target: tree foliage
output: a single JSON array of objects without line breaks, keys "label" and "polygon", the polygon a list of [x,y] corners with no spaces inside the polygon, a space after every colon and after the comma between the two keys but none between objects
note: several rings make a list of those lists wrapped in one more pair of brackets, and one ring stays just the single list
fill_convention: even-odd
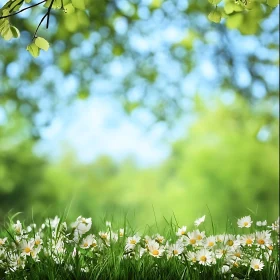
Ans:
[{"label": "tree foliage", "polygon": [[[18,36],[20,31],[21,38],[7,42],[0,41],[2,51],[0,55],[1,97],[4,101],[11,100],[19,107],[23,106],[28,109],[22,111],[23,115],[31,120],[36,128],[42,123],[48,124],[54,113],[60,110],[61,106],[76,97],[85,98],[99,94],[98,86],[95,81],[107,81],[111,86],[105,93],[112,94],[123,104],[123,108],[130,114],[142,108],[148,109],[156,121],[174,121],[183,113],[190,110],[189,101],[194,93],[189,93],[187,84],[192,82],[192,75],[200,76],[209,89],[232,90],[247,98],[250,102],[277,96],[277,85],[270,80],[266,73],[277,70],[278,60],[278,32],[277,17],[278,9],[273,1],[174,1],[170,0],[160,1],[97,1],[93,3],[88,1],[44,1],[35,3],[27,1],[12,0],[7,2],[1,9],[1,34],[10,39]],[[208,68],[202,63],[211,60],[217,74],[208,79],[201,75],[201,68]],[[65,91],[62,87],[62,83],[73,83],[72,89]],[[44,119],[40,124],[36,121],[38,113],[43,111]],[[220,24],[212,24],[207,20],[207,16],[217,22],[219,17],[223,18]],[[29,57],[25,51],[26,45],[29,52],[39,58],[35,60]],[[41,50],[47,50],[51,46],[47,53],[39,56]],[[253,42],[248,43],[246,37],[249,33],[255,35],[247,37]],[[247,51],[246,44],[252,44],[251,50]],[[33,130],[33,136],[40,135]]]},{"label": "tree foliage", "polygon": [[[208,214],[207,205],[215,220],[224,226],[226,216],[236,217],[252,210],[259,218],[268,219],[278,214],[278,189],[279,179],[278,175],[279,165],[277,154],[278,146],[278,119],[272,114],[270,104],[264,104],[253,111],[244,100],[236,97],[235,101],[226,105],[218,99],[210,105],[197,100],[196,110],[197,118],[188,129],[186,135],[172,144],[171,155],[159,166],[147,169],[139,168],[131,159],[118,164],[108,157],[102,157],[89,164],[82,164],[76,161],[74,154],[68,153],[58,162],[48,163],[32,154],[23,143],[8,151],[0,153],[0,169],[1,175],[0,187],[2,211],[8,211],[12,207],[16,211],[34,212],[40,215],[55,215],[69,208],[69,218],[80,214],[93,215],[98,219],[106,215],[109,220],[113,214],[116,220],[127,211],[137,225],[154,222],[153,211],[154,207],[160,223],[164,223],[162,216],[171,217],[174,213],[180,223],[191,223],[199,214]],[[270,118],[270,126],[262,125],[267,123],[267,118]],[[16,187],[10,187],[9,180],[13,182]]]}]

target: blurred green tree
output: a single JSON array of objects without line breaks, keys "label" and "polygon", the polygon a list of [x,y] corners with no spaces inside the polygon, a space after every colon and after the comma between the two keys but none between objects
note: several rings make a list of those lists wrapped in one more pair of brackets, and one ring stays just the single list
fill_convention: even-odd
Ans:
[{"label": "blurred green tree", "polygon": [[[185,79],[195,74],[208,86],[225,90],[231,89],[246,97],[251,102],[257,102],[261,99],[275,98],[278,94],[277,84],[271,80],[267,73],[278,71],[278,8],[272,9],[279,4],[274,1],[235,1],[231,0],[202,2],[194,1],[139,1],[135,0],[83,2],[66,1],[47,1],[47,8],[36,7],[27,10],[20,16],[4,18],[1,21],[10,19],[11,26],[18,26],[21,31],[21,38],[10,42],[0,41],[0,69],[1,85],[0,96],[1,104],[7,100],[12,100],[29,108],[22,113],[33,121],[34,128],[49,122],[57,111],[75,97],[85,98],[98,92],[95,80],[110,82],[111,88],[106,91],[111,93],[122,102],[124,109],[129,113],[143,107],[153,114],[158,121],[175,121],[182,113],[190,110],[188,103],[192,95],[183,86],[192,82]],[[43,16],[50,26],[48,32],[42,28],[35,35],[49,39],[51,49],[36,60],[32,59],[24,49],[34,39],[34,31]],[[9,0],[1,11],[2,17],[19,9],[23,2],[18,0]],[[209,67],[203,63],[211,60],[217,74],[210,81],[201,75],[201,69]],[[224,18],[221,24],[211,24],[206,17],[213,9]],[[36,115],[43,110],[45,119],[40,122],[36,121]],[[71,12],[66,9],[72,3],[77,9]],[[37,137],[40,133],[33,128],[32,134]],[[66,83],[72,84],[71,88],[65,91]],[[12,5],[13,9],[8,9],[7,5]],[[54,8],[50,13],[48,7]],[[47,46],[43,42],[43,50]],[[116,79],[112,71],[118,75]]]},{"label": "blurred green tree", "polygon": [[[73,153],[66,153],[64,158],[57,162],[44,167],[43,178],[38,171],[38,160],[34,161],[37,166],[27,179],[29,181],[20,181],[26,197],[32,198],[32,203],[23,203],[27,212],[33,209],[35,213],[50,215],[62,213],[65,209],[69,209],[69,218],[73,219],[82,212],[85,215],[95,217],[96,222],[106,215],[108,219],[122,220],[125,212],[137,226],[154,223],[153,206],[156,212],[159,224],[164,225],[163,215],[168,218],[175,214],[179,223],[190,223],[200,215],[208,214],[207,205],[220,230],[226,225],[226,217],[238,217],[253,212],[256,217],[269,220],[274,219],[278,212],[279,179],[278,174],[279,167],[278,156],[278,130],[279,120],[272,112],[272,104],[266,103],[252,109],[245,100],[236,96],[228,103],[224,103],[220,99],[212,100],[211,104],[203,102],[198,98],[196,102],[196,118],[187,130],[187,135],[174,143],[170,157],[161,165],[148,169],[139,168],[131,159],[117,165],[110,157],[102,157],[91,164],[82,164],[77,162]],[[5,188],[5,181],[13,175],[9,172],[2,182],[2,189]],[[17,208],[17,200],[10,200],[9,205]],[[17,174],[25,174],[23,169]],[[266,125],[268,118],[270,125]],[[36,180],[40,174],[40,180]]]}]

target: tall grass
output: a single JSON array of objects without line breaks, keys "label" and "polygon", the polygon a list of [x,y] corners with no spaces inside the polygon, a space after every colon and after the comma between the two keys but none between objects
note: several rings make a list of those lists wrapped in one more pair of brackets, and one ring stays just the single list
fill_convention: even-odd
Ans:
[{"label": "tall grass", "polygon": [[78,217],[76,221],[68,225],[62,218],[47,219],[39,226],[34,223],[26,225],[13,217],[9,218],[3,225],[0,231],[0,279],[133,279],[235,279],[274,280],[279,279],[278,251],[279,247],[279,218],[271,225],[267,225],[265,221],[261,222],[252,221],[250,215],[237,220],[237,226],[229,232],[214,234],[214,223],[209,231],[203,227],[205,216],[195,221],[195,226],[188,230],[187,226],[179,226],[171,222],[164,231],[151,233],[148,228],[141,235],[125,221],[121,228],[115,228],[111,222],[106,222],[100,231],[93,227],[91,218]]}]

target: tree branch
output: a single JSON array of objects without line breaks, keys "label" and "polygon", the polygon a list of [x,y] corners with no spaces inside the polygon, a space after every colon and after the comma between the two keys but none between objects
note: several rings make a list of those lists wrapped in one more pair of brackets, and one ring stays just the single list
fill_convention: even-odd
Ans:
[{"label": "tree branch", "polygon": [[25,8],[16,12],[15,13],[4,16],[0,16],[0,19],[2,19],[6,18],[11,17],[24,11],[34,7],[40,5],[48,0],[44,0],[40,2]]},{"label": "tree branch", "polygon": [[32,42],[37,35],[39,29],[45,18],[47,17],[47,23],[46,27],[48,30],[49,22],[50,12],[52,8],[52,6],[54,2],[54,0],[52,0],[49,7],[48,8],[47,12],[45,14],[42,18],[38,25],[32,38]]}]

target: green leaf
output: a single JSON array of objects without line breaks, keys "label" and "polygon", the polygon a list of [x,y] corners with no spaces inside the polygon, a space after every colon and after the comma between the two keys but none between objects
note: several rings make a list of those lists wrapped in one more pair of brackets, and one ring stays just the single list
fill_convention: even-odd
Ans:
[{"label": "green leaf", "polygon": [[236,13],[232,15],[227,18],[226,25],[229,29],[233,29],[237,28],[242,24],[243,18],[243,14],[241,13]]},{"label": "green leaf", "polygon": [[74,6],[70,3],[64,6],[64,12],[69,15],[70,14],[74,13],[75,11],[75,10]]},{"label": "green leaf", "polygon": [[5,39],[3,40],[7,40],[7,41],[13,38],[13,34],[10,27],[10,24],[9,23],[5,25],[3,26],[5,27],[1,28],[1,36]]},{"label": "green leaf", "polygon": [[38,48],[39,47],[34,44],[36,43],[31,43],[31,44],[27,46],[26,50],[29,51],[32,56],[36,58],[37,57],[38,57],[40,53],[40,49]]},{"label": "green leaf", "polygon": [[9,21],[7,19],[4,19],[0,20],[0,35],[3,36],[4,31],[7,27],[8,29],[9,23]]},{"label": "green leaf", "polygon": [[235,4],[231,2],[226,2],[224,6],[224,10],[226,14],[230,14],[234,12]]},{"label": "green leaf", "polygon": [[221,21],[221,13],[219,11],[215,10],[213,12],[212,10],[208,16],[208,19],[213,22],[218,23]]},{"label": "green leaf", "polygon": [[72,3],[74,7],[81,10],[85,10],[85,5],[84,0],[72,0]]},{"label": "green leaf", "polygon": [[11,26],[10,28],[14,38],[19,38],[20,37],[20,33],[18,29],[14,26]]},{"label": "green leaf", "polygon": [[278,6],[279,4],[279,0],[267,0],[267,5],[269,5],[269,6],[274,8]]},{"label": "green leaf", "polygon": [[213,5],[217,5],[218,4],[223,0],[209,0],[207,1]]},{"label": "green leaf", "polygon": [[52,9],[61,9],[62,7],[62,1],[60,0],[53,0],[55,1],[51,0],[47,0],[45,4],[44,3],[44,7],[45,7],[49,8],[52,3]]},{"label": "green leaf", "polygon": [[86,89],[81,90],[78,94],[78,98],[83,99],[87,99],[88,98],[90,94],[88,90]]},{"label": "green leaf", "polygon": [[48,41],[41,37],[37,37],[35,40],[35,43],[37,47],[44,50],[45,51],[47,51],[49,49],[49,45]]}]

